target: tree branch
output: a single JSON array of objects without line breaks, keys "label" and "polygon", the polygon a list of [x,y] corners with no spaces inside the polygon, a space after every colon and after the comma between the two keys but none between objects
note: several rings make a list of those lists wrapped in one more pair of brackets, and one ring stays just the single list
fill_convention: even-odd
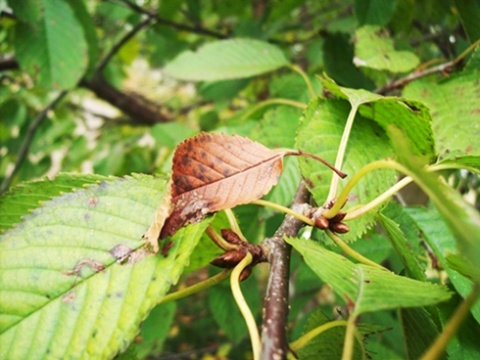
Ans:
[{"label": "tree branch", "polygon": [[421,71],[415,71],[408,75],[402,78],[385,85],[375,90],[374,92],[383,95],[394,89],[402,87],[413,81],[418,79],[438,72],[442,72],[451,71],[452,68],[456,66],[472,51],[478,46],[480,45],[480,40],[478,40],[473,43],[455,59]]},{"label": "tree branch", "polygon": [[420,78],[439,72],[451,71],[449,70],[456,65],[457,61],[455,60],[444,63],[438,65],[421,71],[415,71],[404,77],[400,79],[391,82],[373,91],[378,94],[384,95],[392,90],[406,86],[409,83]]},{"label": "tree branch", "polygon": [[137,123],[152,124],[171,121],[174,118],[162,110],[157,104],[139,96],[134,96],[131,94],[125,93],[115,88],[107,82],[102,77],[96,76],[89,80],[83,79],[80,83],[80,85],[94,92],[96,96],[108,102],[136,120]]},{"label": "tree branch", "polygon": [[46,117],[49,111],[55,107],[66,95],[69,90],[65,90],[58,94],[56,98],[45,107],[32,122],[29,126],[27,132],[19,150],[15,164],[12,172],[5,178],[0,187],[0,195],[4,193],[8,188],[16,175],[20,169],[23,162],[28,154],[29,149],[34,136],[37,129],[40,124]]},{"label": "tree branch", "polygon": [[[288,301],[289,273],[291,246],[284,241],[284,236],[296,236],[298,232],[304,223],[288,214],[285,219],[273,237],[265,239],[261,244],[268,256],[270,265],[270,272],[264,304],[264,315],[262,327],[262,342],[261,359],[285,359],[288,351],[288,346],[286,336],[286,327],[288,315]],[[291,208],[297,212],[302,213],[306,206],[308,193],[304,183],[302,182],[299,187]]]}]

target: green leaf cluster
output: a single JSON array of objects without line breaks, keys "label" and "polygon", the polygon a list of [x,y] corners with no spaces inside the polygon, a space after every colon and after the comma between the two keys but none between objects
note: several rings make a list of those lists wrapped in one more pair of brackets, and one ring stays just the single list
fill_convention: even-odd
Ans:
[{"label": "green leaf cluster", "polygon": [[[203,2],[192,0],[175,2],[7,0],[0,21],[1,83],[0,100],[0,359],[126,358],[139,359],[184,352],[198,357],[249,358],[251,354],[248,332],[226,282],[208,289],[214,269],[208,263],[224,252],[207,237],[207,226],[219,233],[237,221],[246,238],[268,250],[265,240],[277,232],[284,218],[279,206],[290,207],[301,182],[306,184],[310,211],[322,212],[332,222],[339,210],[347,215],[342,221],[351,230],[343,235],[306,226],[296,235],[284,239],[292,248],[288,286],[290,311],[285,336],[300,359],[332,358],[415,359],[437,350],[452,359],[479,359],[480,305],[478,301],[480,245],[480,180],[480,82],[480,1],[342,0],[258,2],[249,6],[237,1]],[[160,254],[149,254],[142,239],[166,193],[173,152],[180,142],[202,131],[244,135],[271,148],[296,149],[325,159],[349,175],[344,180],[310,157],[287,157],[277,186],[264,197],[277,207],[265,208],[250,204],[233,209],[235,220],[221,212],[182,229],[161,244]],[[259,327],[263,325],[262,307],[269,307],[263,293],[269,284],[270,268],[260,263],[241,287]],[[450,331],[450,319],[463,321],[446,342],[435,342]],[[202,291],[173,302],[170,295],[181,298],[194,284]]]}]

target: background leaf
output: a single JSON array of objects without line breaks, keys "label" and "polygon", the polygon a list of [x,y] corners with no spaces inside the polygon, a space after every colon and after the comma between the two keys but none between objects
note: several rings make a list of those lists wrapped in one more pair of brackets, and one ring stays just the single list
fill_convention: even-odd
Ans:
[{"label": "background leaf", "polygon": [[181,54],[166,66],[164,70],[166,74],[178,79],[195,81],[204,80],[209,81],[235,79],[252,76],[275,70],[281,67],[288,65],[288,61],[280,49],[275,46],[263,41],[248,39],[234,39],[213,42],[205,45],[196,52],[187,51]]},{"label": "background leaf", "polygon": [[398,1],[392,0],[355,0],[355,10],[356,16],[360,25],[370,24],[371,25],[386,25],[391,19],[394,13]]},{"label": "background leaf", "polygon": [[367,25],[357,29],[355,33],[355,54],[354,63],[359,67],[365,67],[377,70],[385,70],[394,73],[403,73],[414,69],[419,63],[419,59],[414,53],[407,51],[398,51],[394,49],[393,42],[390,38],[386,30],[376,26],[371,26]]},{"label": "background leaf", "polygon": [[480,39],[480,1],[476,0],[454,0],[455,5],[458,12],[460,16],[463,27],[468,36],[471,43],[472,43]]},{"label": "background leaf", "polygon": [[[156,207],[161,200],[166,186],[166,179],[144,176],[137,176],[103,183],[57,197],[35,210],[21,225],[3,234],[0,240],[0,358],[38,359],[48,355],[54,358],[74,357],[81,353],[93,351],[95,356],[110,358],[126,347],[138,331],[140,323],[154,306],[178,279],[207,223],[181,229],[172,240],[174,244],[165,256],[149,256],[132,263],[120,265],[109,251],[119,245],[135,250],[142,247],[141,237],[152,220]],[[71,270],[77,270],[77,276]]]},{"label": "background leaf", "polygon": [[[83,29],[76,17],[73,9],[67,1],[58,2],[54,0],[41,0],[41,16],[34,22],[18,22],[16,34],[16,51],[21,68],[30,74],[36,81],[39,86],[48,88],[67,89],[76,85],[87,68],[88,60],[88,50]],[[28,6],[22,9],[27,10]],[[36,1],[28,0],[35,3]]]},{"label": "background leaf", "polygon": [[[212,288],[208,294],[208,301],[210,309],[215,320],[219,326],[232,342],[236,344],[245,339],[248,334],[245,322],[232,295],[230,286],[228,282],[224,282]],[[250,308],[256,317],[261,305],[261,299],[256,282],[255,282],[252,277],[241,283],[242,292]]]}]

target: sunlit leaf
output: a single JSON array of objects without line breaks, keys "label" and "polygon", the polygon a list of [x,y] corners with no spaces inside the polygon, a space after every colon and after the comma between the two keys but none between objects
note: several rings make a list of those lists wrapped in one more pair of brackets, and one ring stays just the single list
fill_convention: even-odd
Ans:
[{"label": "sunlit leaf", "polygon": [[203,80],[207,81],[224,80],[248,77],[275,70],[281,67],[288,65],[288,60],[279,48],[266,42],[249,39],[234,39],[213,42],[205,45],[195,52],[189,51],[182,53],[165,67],[164,72],[173,77],[184,80],[192,80],[196,81]]},{"label": "sunlit leaf", "polygon": [[[28,215],[21,224],[3,234],[0,238],[0,353],[2,358],[11,359],[68,358],[83,354],[97,357],[110,358],[125,349],[138,331],[140,323],[179,278],[206,225],[202,223],[182,229],[171,240],[170,249],[162,255],[153,256],[145,252],[141,238],[152,219],[157,205],[163,197],[166,179],[147,176],[136,176],[102,183],[54,198]],[[126,258],[121,264],[123,254]]]},{"label": "sunlit leaf", "polygon": [[394,49],[393,42],[386,31],[380,27],[367,25],[356,30],[355,35],[355,54],[354,63],[359,67],[365,67],[377,70],[385,70],[394,73],[400,73],[412,70],[419,64],[419,59],[413,52],[405,51],[398,51]]},{"label": "sunlit leaf", "polygon": [[59,2],[52,0],[41,0],[41,16],[37,18],[35,22],[25,22],[21,21],[17,24],[15,42],[16,52],[21,68],[34,78],[39,86],[60,89],[66,89],[76,85],[87,68],[88,62],[88,51],[83,28],[76,16],[73,8],[65,1]]},{"label": "sunlit leaf", "polygon": [[34,209],[40,206],[44,202],[63,193],[67,193],[75,189],[99,182],[109,178],[99,175],[90,175],[86,174],[82,175],[74,174],[60,174],[53,180],[46,179],[39,181],[24,182],[13,188],[0,198],[0,234],[22,220],[20,219]]}]

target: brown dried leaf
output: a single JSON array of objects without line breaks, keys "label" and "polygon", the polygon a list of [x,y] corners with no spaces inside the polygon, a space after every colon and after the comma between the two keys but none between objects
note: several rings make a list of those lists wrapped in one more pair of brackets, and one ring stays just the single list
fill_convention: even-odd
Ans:
[{"label": "brown dried leaf", "polygon": [[282,158],[286,153],[272,150],[247,138],[235,135],[215,134],[202,133],[181,143],[176,149],[173,160],[172,189],[172,201],[173,209],[171,214],[166,220],[161,233],[161,238],[173,235],[181,226],[202,220],[206,214],[248,203],[260,198],[268,192],[278,181],[283,168]]}]

